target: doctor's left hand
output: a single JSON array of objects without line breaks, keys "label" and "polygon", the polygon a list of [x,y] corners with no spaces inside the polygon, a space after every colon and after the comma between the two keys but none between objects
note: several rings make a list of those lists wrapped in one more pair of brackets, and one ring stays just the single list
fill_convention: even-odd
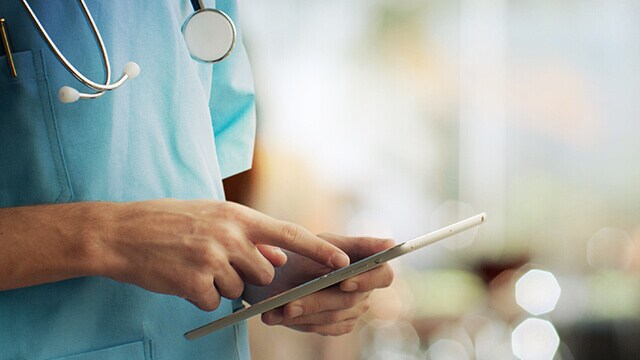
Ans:
[{"label": "doctor's left hand", "polygon": [[[262,321],[268,325],[283,325],[299,331],[317,333],[323,335],[341,335],[351,332],[359,319],[369,308],[369,295],[374,289],[388,287],[393,279],[393,271],[387,263],[333,286],[296,300],[280,308],[262,314]],[[287,253],[288,261],[284,266],[276,270],[275,278],[271,285],[264,287],[249,286],[245,288],[244,298],[251,303],[276,294],[334,270],[297,254]],[[394,241],[367,237],[348,237],[331,234],[318,234],[320,238],[328,241],[347,253],[353,262],[394,246]]]}]

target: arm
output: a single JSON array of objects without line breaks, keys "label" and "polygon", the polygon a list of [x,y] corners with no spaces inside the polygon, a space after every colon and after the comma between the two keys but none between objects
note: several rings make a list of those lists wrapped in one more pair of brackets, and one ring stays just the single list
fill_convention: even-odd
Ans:
[{"label": "arm", "polygon": [[189,300],[204,310],[213,310],[219,305],[220,297],[235,298],[241,295],[245,283],[264,285],[270,283],[274,275],[274,266],[282,265],[287,259],[279,247],[307,256],[331,267],[348,265],[348,259],[343,252],[297,225],[277,220],[245,207],[227,202],[203,200],[183,201],[166,199],[161,200],[126,203],[93,202],[55,205],[47,205],[0,209],[0,288],[5,290],[83,276],[106,276],[115,280],[134,284],[151,291],[179,296]]},{"label": "arm", "polygon": [[101,227],[110,222],[109,218],[116,205],[109,204],[76,203],[72,204],[32,206],[0,209],[0,247],[2,256],[0,258],[0,291],[62,280],[82,276],[98,275],[102,260],[96,237]]}]

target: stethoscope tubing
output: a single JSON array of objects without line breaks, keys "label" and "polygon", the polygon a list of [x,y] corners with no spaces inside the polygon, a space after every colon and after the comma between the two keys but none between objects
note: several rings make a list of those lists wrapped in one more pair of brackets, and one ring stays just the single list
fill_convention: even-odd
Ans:
[{"label": "stethoscope tubing", "polygon": [[121,86],[128,79],[128,75],[124,74],[118,81],[110,84],[111,72],[111,68],[106,48],[100,33],[91,14],[88,9],[84,0],[78,0],[82,8],[82,10],[92,30],[95,39],[100,49],[102,60],[105,67],[105,80],[104,84],[100,84],[93,81],[85,76],[73,66],[58,48],[42,25],[37,16],[29,4],[27,0],[22,0],[23,5],[29,13],[41,34],[45,39],[47,44],[55,54],[62,64],[71,74],[88,87],[96,91],[96,93],[88,94],[81,94],[81,98],[94,98],[103,95],[105,91],[113,90]]},{"label": "stethoscope tubing", "polygon": [[202,9],[205,7],[203,1],[201,0],[190,0],[194,10],[194,11],[198,12],[197,11]]},{"label": "stethoscope tubing", "polygon": [[[80,82],[96,92],[90,93],[82,93],[72,87],[64,86],[59,90],[59,97],[61,101],[67,103],[76,101],[79,99],[92,99],[102,96],[106,91],[110,91],[118,88],[124,84],[127,80],[137,77],[140,71],[139,65],[133,61],[126,64],[122,75],[117,81],[111,83],[111,67],[108,54],[100,32],[84,0],[78,0],[85,18],[89,24],[93,33],[93,36],[100,50],[105,72],[105,79],[104,84],[95,82],[90,79],[77,69],[73,65],[64,55],[51,38],[27,0],[22,0],[23,5],[34,22],[38,30],[51,50],[65,68]],[[203,4],[202,0],[190,0],[195,12],[188,17],[182,29],[184,34],[185,26],[194,15],[202,14],[208,11],[213,12],[223,17],[226,22],[230,25],[231,33],[231,39],[228,50],[221,56],[215,59],[198,59],[192,52],[192,58],[199,61],[209,63],[214,63],[227,57],[231,52],[235,45],[236,39],[236,31],[235,26],[230,17],[223,12],[215,9],[206,9]]]}]

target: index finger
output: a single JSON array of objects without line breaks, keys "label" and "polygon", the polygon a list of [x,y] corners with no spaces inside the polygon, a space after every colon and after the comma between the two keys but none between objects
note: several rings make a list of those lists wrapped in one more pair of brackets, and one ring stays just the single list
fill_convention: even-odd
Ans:
[{"label": "index finger", "polygon": [[259,221],[258,227],[259,231],[252,236],[254,243],[266,244],[280,247],[292,251],[331,268],[340,268],[349,265],[350,261],[349,257],[341,250],[329,242],[322,239],[316,236],[298,224],[277,220],[264,215]]}]

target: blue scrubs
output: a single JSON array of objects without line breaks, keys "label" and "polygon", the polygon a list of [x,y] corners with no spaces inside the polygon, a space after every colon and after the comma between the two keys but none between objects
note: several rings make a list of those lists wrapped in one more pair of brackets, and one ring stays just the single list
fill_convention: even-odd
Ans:
[{"label": "blue scrubs", "polygon": [[[61,104],[57,99],[57,90],[65,84],[83,91],[88,90],[65,70],[46,45],[18,0],[0,1],[0,17],[5,17],[10,28],[18,79],[10,78],[5,56],[0,56],[0,207],[95,200],[126,201],[165,198],[194,199],[199,198],[224,199],[221,179],[247,169],[251,162],[255,129],[253,87],[246,54],[240,40],[229,58],[214,66],[198,63],[191,59],[180,32],[184,20],[193,10],[189,0],[86,0],[103,37],[116,79],[128,61],[136,61],[141,67],[141,76],[96,100],[82,100],[72,104]],[[183,332],[232,312],[242,302],[225,300],[213,313],[202,312],[183,299],[149,292],[135,286],[95,276],[0,292],[0,359],[248,359],[246,324],[231,327],[196,341],[183,339]],[[58,46],[76,68],[99,83],[104,77],[100,54],[77,0],[30,0],[31,5]],[[236,1],[217,0],[216,7],[236,18]]]}]

